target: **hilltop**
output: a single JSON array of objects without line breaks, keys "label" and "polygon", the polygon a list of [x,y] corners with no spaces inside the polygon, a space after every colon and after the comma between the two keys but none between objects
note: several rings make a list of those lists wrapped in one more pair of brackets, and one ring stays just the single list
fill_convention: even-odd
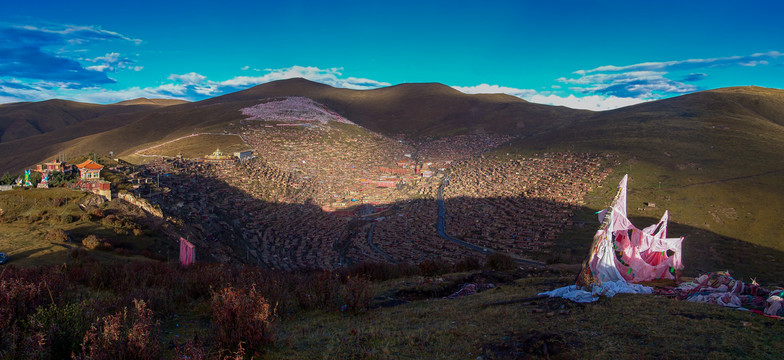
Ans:
[{"label": "hilltop", "polygon": [[[109,116],[121,116],[160,107],[161,104],[136,102],[126,104],[134,106],[102,105],[55,99],[38,102],[28,102],[5,104],[0,107],[0,144],[14,141],[65,129],[89,120]],[[70,132],[70,138],[86,135],[79,132]]]},{"label": "hilltop", "polygon": [[113,104],[118,105],[153,105],[166,106],[177,105],[185,103],[188,103],[188,101],[176,99],[156,98],[151,99],[143,97],[134,99],[121,101]]},{"label": "hilltop", "polygon": [[656,209],[646,208],[645,203],[655,203],[657,207],[669,209],[677,221],[714,232],[727,239],[739,239],[781,250],[784,246],[781,236],[772,235],[784,231],[784,223],[780,219],[784,194],[779,184],[784,183],[784,125],[784,91],[754,87],[736,87],[695,93],[594,114],[557,130],[543,133],[520,140],[501,151],[532,152],[546,150],[594,151],[619,155],[620,163],[619,170],[631,174],[630,214],[636,216],[655,217]]},{"label": "hilltop", "polygon": [[[530,103],[521,99],[506,95],[468,95],[441,84],[405,84],[372,90],[356,90],[340,89],[302,79],[293,79],[272,82],[241,91],[197,102],[161,107],[146,105],[92,105],[101,112],[91,114],[87,121],[66,124],[54,132],[41,132],[25,141],[0,143],[0,154],[15,154],[15,157],[0,157],[0,172],[9,171],[17,172],[31,164],[43,161],[61,152],[79,154],[87,152],[126,154],[155,143],[197,132],[222,131],[235,125],[245,117],[240,113],[240,109],[258,104],[266,99],[293,96],[307,97],[325,105],[348,119],[370,130],[385,134],[405,134],[418,137],[435,137],[471,133],[531,134],[560,126],[575,117],[590,112]],[[42,102],[24,105],[51,117],[66,116],[70,108],[50,108]],[[0,107],[0,116],[10,111],[10,105]],[[129,114],[129,109],[140,110]]]}]

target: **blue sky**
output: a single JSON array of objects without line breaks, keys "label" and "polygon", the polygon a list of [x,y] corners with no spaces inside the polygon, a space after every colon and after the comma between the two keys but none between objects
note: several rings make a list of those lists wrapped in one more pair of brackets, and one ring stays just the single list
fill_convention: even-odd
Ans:
[{"label": "blue sky", "polygon": [[504,92],[534,102],[602,110],[714,88],[748,85],[784,88],[784,6],[778,1],[658,1],[654,2],[614,1],[491,1],[485,2],[429,1],[364,2],[346,1],[315,2],[209,1],[193,0],[182,4],[142,1],[117,3],[92,1],[18,1],[6,4],[0,17],[0,103],[58,98],[97,103],[109,103],[137,97],[163,97],[198,100],[289,77],[303,77],[338,87],[366,89],[408,82],[440,82],[467,93]]}]

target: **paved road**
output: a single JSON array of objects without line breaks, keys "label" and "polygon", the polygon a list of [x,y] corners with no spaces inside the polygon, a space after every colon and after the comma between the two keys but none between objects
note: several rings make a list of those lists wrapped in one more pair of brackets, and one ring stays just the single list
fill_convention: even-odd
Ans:
[{"label": "paved road", "polygon": [[383,256],[390,262],[395,263],[397,263],[389,254],[382,250],[373,243],[373,237],[374,231],[376,224],[377,223],[373,222],[368,230],[367,239],[369,246]]},{"label": "paved road", "polygon": [[477,251],[487,255],[494,253],[492,250],[480,247],[455,238],[448,235],[445,231],[445,207],[443,197],[443,191],[444,183],[438,188],[438,212],[437,229],[439,236],[445,239],[475,251]]},{"label": "paved road", "polygon": [[[443,189],[449,182],[449,177],[447,177],[438,189],[438,196],[437,200],[438,206],[438,211],[437,230],[440,237],[467,248],[487,255],[495,253],[493,250],[480,247],[455,238],[449,235],[445,231],[445,207],[443,197]],[[544,266],[545,264],[540,262],[516,257],[506,254],[511,257],[517,262],[521,264]]]}]

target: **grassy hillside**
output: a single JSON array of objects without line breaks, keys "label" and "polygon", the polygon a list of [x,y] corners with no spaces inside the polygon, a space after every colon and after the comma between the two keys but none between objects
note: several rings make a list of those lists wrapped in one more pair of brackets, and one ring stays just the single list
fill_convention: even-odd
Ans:
[{"label": "grassy hillside", "polygon": [[151,99],[142,97],[118,102],[113,105],[154,105],[167,106],[183,104],[189,101],[175,99],[155,98]]},{"label": "grassy hillside", "polygon": [[181,155],[187,158],[197,158],[212,154],[218,148],[225,154],[231,154],[234,152],[244,151],[249,149],[248,145],[244,142],[240,136],[234,135],[208,134],[196,135],[198,136],[187,137],[147,149],[138,153],[144,155],[174,156]]},{"label": "grassy hillside", "polygon": [[[97,196],[80,191],[63,188],[49,189],[18,189],[0,192],[0,251],[8,254],[10,263],[19,266],[34,266],[68,263],[76,251],[85,249],[81,241],[92,234],[110,244],[102,251],[96,251],[95,256],[102,260],[130,259],[141,258],[140,254],[145,250],[155,252],[165,249],[159,229],[160,222],[150,218],[143,212],[118,200],[103,203],[95,201]],[[60,232],[68,237],[58,236],[53,232]]]},{"label": "grassy hillside", "polygon": [[229,101],[241,101],[280,96],[304,96],[326,105],[352,121],[371,130],[387,134],[403,133],[418,136],[443,136],[476,132],[515,133],[533,133],[539,129],[550,128],[560,125],[572,118],[591,113],[587,111],[529,103],[519,98],[501,94],[468,95],[439,83],[425,83],[403,84],[371,90],[360,90],[338,89],[322,84],[316,84],[304,79],[291,79],[257,86],[247,90],[203,101],[208,104]]},{"label": "grassy hillside", "polygon": [[89,104],[56,99],[39,102],[28,102],[7,104],[0,106],[0,143],[8,142],[60,130],[87,120],[109,115],[117,115],[148,110],[175,103],[165,101],[149,101],[145,102],[135,101],[124,105],[130,106]]},{"label": "grassy hillside", "polygon": [[[550,269],[494,269],[477,263],[457,273],[453,267],[437,271],[435,266],[381,266],[369,264],[342,272],[313,272],[291,273],[253,268],[201,264],[188,268],[156,262],[103,264],[86,255],[65,267],[43,267],[34,271],[9,267],[0,276],[0,282],[7,291],[0,294],[1,325],[14,335],[0,338],[0,352],[5,358],[65,358],[85,354],[106,358],[147,357],[164,359],[247,358],[284,359],[337,358],[559,359],[654,358],[773,358],[784,350],[780,335],[784,322],[743,311],[649,295],[619,295],[589,304],[577,304],[561,299],[530,299],[538,293],[572,283],[573,274]],[[446,298],[467,284],[474,284],[480,292],[452,299]]]},{"label": "grassy hillside", "polygon": [[713,232],[721,236],[738,239],[784,251],[784,224],[779,216],[784,209],[784,192],[779,185],[784,182],[784,91],[749,87],[707,91],[600,113],[572,124],[568,127],[523,139],[503,151],[532,152],[554,150],[590,151],[617,155],[618,173],[630,173],[630,216],[650,216],[652,210],[643,203],[654,202],[659,212],[669,208],[674,221]]}]

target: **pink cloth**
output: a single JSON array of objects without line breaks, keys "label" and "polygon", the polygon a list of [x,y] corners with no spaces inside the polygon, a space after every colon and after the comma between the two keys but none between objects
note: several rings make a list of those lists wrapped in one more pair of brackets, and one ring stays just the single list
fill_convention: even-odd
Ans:
[{"label": "pink cloth", "polygon": [[180,262],[183,266],[188,266],[195,263],[195,248],[193,244],[181,237],[180,242],[180,254],[179,258]]},{"label": "pink cloth", "polygon": [[602,239],[593,251],[589,264],[594,277],[601,282],[622,280],[635,282],[646,281],[663,278],[671,279],[675,277],[674,272],[683,269],[681,254],[683,237],[679,238],[666,238],[668,218],[668,212],[665,212],[659,222],[641,230],[635,227],[627,218],[626,203],[626,197],[628,174],[620,182],[614,205],[601,215],[610,216],[609,226],[605,229],[599,229],[595,236]]}]

